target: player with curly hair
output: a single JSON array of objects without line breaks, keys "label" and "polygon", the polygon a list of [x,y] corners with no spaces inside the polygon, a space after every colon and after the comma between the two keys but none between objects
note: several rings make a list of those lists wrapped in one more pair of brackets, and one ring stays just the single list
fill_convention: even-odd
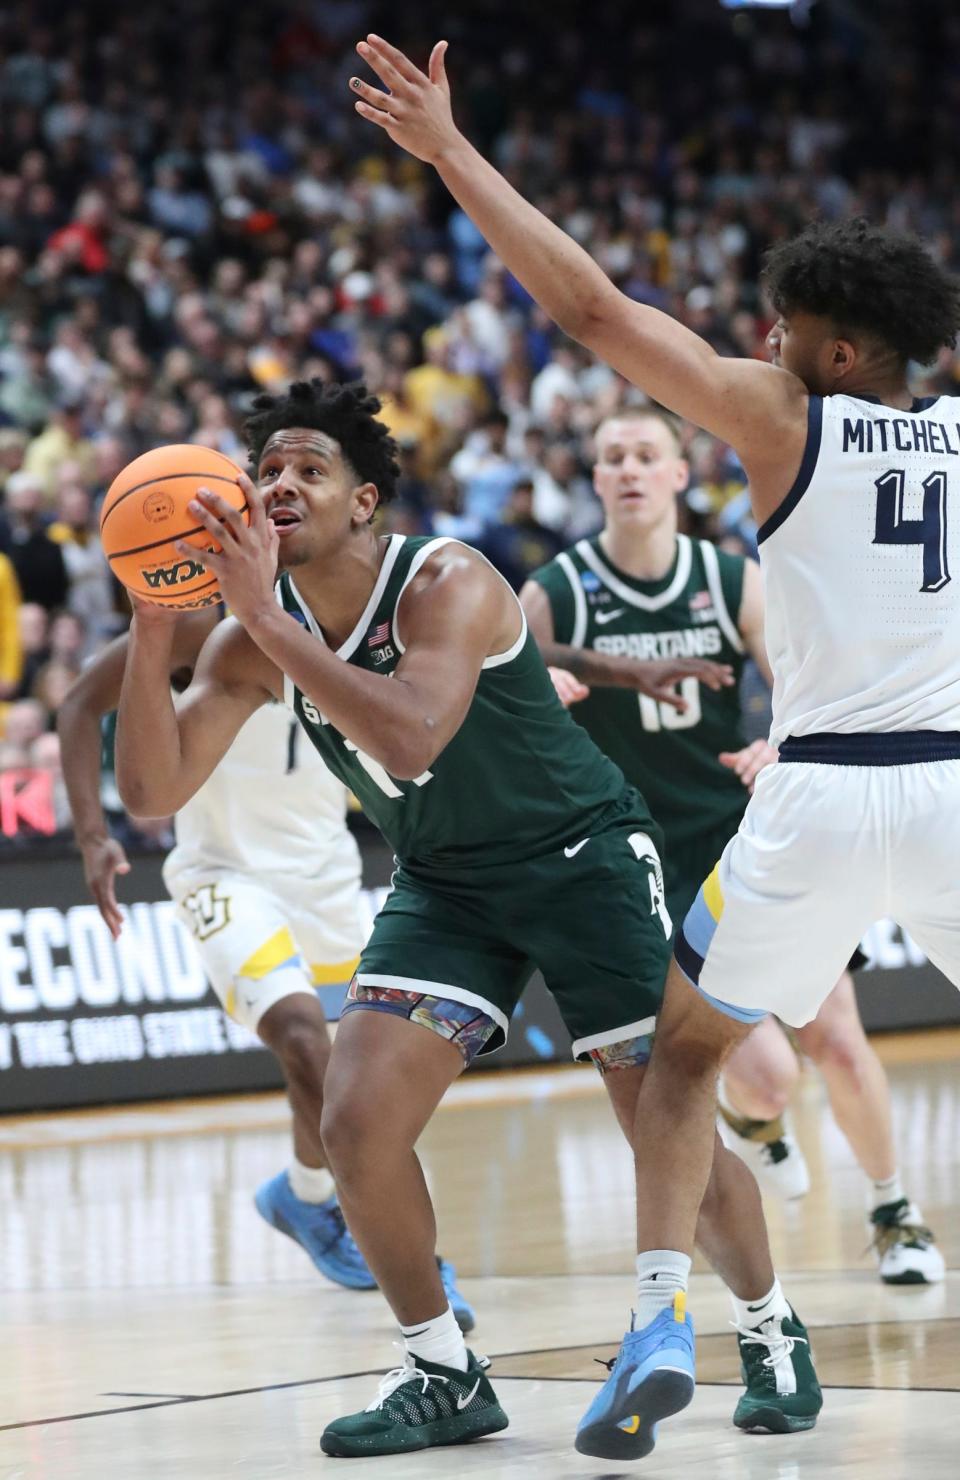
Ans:
[{"label": "player with curly hair", "polygon": [[[508,1424],[478,1359],[466,1349],[437,1266],[435,1216],[414,1146],[446,1090],[473,1058],[502,1044],[516,1003],[534,969],[539,967],[570,1029],[575,1056],[597,1064],[618,1120],[633,1144],[638,1133],[635,1109],[663,987],[670,938],[656,828],[641,797],[560,705],[515,593],[481,555],[451,538],[379,536],[371,521],[382,493],[389,500],[396,478],[394,447],[364,387],[308,384],[257,403],[248,428],[257,481],[239,477],[251,509],[250,527],[218,496],[201,490],[190,511],[216,537],[221,553],[205,556],[233,615],[206,640],[190,686],[175,706],[165,681],[170,659],[170,613],[137,603],[120,705],[115,768],[123,802],[138,816],[175,812],[203,783],[247,718],[272,698],[285,700],[328,767],[351,789],[392,846],[398,861],[393,884],[353,978],[325,1076],[320,1134],[349,1227],[398,1320],[407,1352],[404,1365],[385,1377],[370,1408],[329,1424],[320,1442],[330,1455],[377,1455],[453,1443],[502,1429]],[[705,1252],[738,1299],[756,1302],[776,1283],[756,1184],[743,1164],[716,1140],[716,1167],[697,1235]],[[663,703],[683,677],[722,686],[726,670],[704,659],[681,657],[651,663],[641,684]],[[814,1420],[820,1394],[802,1350],[798,1362]],[[785,1427],[793,1414],[774,1397]]]},{"label": "player with curly hair", "polygon": [[[520,195],[467,141],[454,124],[443,40],[433,48],[426,74],[382,38],[370,34],[357,49],[385,86],[351,78],[358,113],[436,171],[492,250],[558,325],[662,405],[735,447],[748,476],[766,594],[766,642],[774,677],[772,733],[780,761],[762,771],[743,820],[680,926],[650,1068],[637,1099],[639,1305],[613,1372],[580,1424],[578,1449],[610,1460],[648,1453],[657,1421],[683,1408],[693,1393],[693,1339],[683,1307],[701,1200],[710,1178],[718,1070],[734,1046],[769,1012],[795,1027],[811,1021],[867,927],[882,915],[897,919],[956,984],[960,984],[960,892],[955,854],[960,815],[960,588],[951,576],[957,562],[954,498],[960,454],[960,397],[915,399],[907,383],[910,360],[928,362],[960,332],[960,287],[917,240],[858,220],[816,225],[770,254],[764,281],[779,316],[772,337],[773,363],[719,356],[708,343],[667,314],[623,295],[582,248]],[[742,1353],[745,1367],[763,1364],[770,1396],[786,1397],[794,1380],[789,1358],[806,1338],[775,1289]]]}]

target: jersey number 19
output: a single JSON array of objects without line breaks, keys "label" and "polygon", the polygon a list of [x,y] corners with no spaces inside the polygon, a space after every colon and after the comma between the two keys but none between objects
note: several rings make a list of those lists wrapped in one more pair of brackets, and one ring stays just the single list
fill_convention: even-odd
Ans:
[{"label": "jersey number 19", "polygon": [[648,732],[658,732],[662,730],[678,730],[694,727],[700,720],[702,716],[699,682],[696,678],[688,677],[679,682],[679,695],[685,702],[686,708],[682,711],[663,701],[658,701],[646,695],[639,695],[639,704],[642,728]]}]

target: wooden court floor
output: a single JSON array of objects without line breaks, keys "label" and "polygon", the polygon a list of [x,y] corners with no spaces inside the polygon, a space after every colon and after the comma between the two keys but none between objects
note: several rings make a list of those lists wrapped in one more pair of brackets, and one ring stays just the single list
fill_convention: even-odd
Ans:
[{"label": "wooden court floor", "polygon": [[[321,1475],[336,1465],[317,1449],[324,1423],[371,1400],[379,1372],[397,1363],[392,1320],[379,1294],[346,1292],[323,1281],[300,1250],[258,1220],[250,1193],[287,1160],[286,1113],[278,1095],[0,1122],[0,1277],[4,1338],[0,1352],[0,1480],[262,1480]],[[805,1076],[795,1117],[815,1183],[804,1203],[767,1207],[777,1266],[788,1293],[812,1331],[827,1403],[816,1431],[788,1437],[742,1435],[729,1422],[738,1391],[736,1348],[725,1293],[711,1273],[695,1273],[691,1304],[698,1330],[698,1394],[686,1414],[664,1426],[655,1455],[631,1468],[636,1475],[679,1476],[709,1464],[712,1480],[793,1480],[829,1476],[938,1480],[960,1471],[960,1034],[939,1033],[877,1041],[890,1067],[903,1175],[939,1236],[951,1272],[940,1288],[894,1290],[880,1285],[866,1249],[863,1181],[828,1113],[817,1076]],[[613,1355],[627,1321],[632,1289],[631,1163],[591,1069],[472,1076],[458,1087],[423,1139],[422,1154],[438,1207],[442,1249],[456,1264],[480,1318],[472,1343],[494,1359],[492,1377],[512,1422],[506,1434],[464,1448],[352,1463],[351,1473],[398,1477],[579,1477],[612,1480],[613,1470],[575,1454],[571,1436],[603,1373],[593,1360]]]}]

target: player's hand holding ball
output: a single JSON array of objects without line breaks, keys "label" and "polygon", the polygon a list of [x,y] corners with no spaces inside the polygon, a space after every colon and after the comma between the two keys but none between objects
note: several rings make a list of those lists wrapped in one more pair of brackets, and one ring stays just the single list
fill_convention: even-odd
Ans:
[{"label": "player's hand holding ball", "polygon": [[189,507],[190,512],[214,538],[215,548],[204,555],[205,562],[216,579],[222,599],[233,616],[246,626],[265,610],[271,610],[275,607],[274,587],[278,565],[279,537],[274,523],[268,519],[262,497],[247,475],[239,472],[236,483],[245,496],[245,511],[237,510],[231,501],[211,489],[199,488]]},{"label": "player's hand holding ball", "polygon": [[213,450],[191,444],[158,448],[134,460],[115,478],[102,504],[100,524],[102,544],[113,573],[127,588],[141,627],[170,626],[180,612],[225,602],[240,619],[264,601],[271,601],[277,565],[278,535],[266,517],[262,499],[249,478],[230,459]]},{"label": "player's hand holding ball", "polygon": [[135,459],[116,476],[105,497],[100,512],[100,532],[104,552],[117,579],[124,585],[136,605],[146,604],[174,612],[197,609],[220,602],[217,575],[207,565],[208,550],[220,548],[190,507],[201,487],[218,490],[242,521],[249,521],[248,499],[239,467],[220,452],[196,444],[162,446]]}]

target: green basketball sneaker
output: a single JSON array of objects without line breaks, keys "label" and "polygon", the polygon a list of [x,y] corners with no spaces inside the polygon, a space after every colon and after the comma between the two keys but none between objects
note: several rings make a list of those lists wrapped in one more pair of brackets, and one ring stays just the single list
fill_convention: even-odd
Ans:
[{"label": "green basketball sneaker", "polygon": [[363,1411],[331,1422],[321,1437],[320,1446],[325,1455],[341,1457],[368,1457],[461,1443],[506,1429],[508,1421],[478,1359],[470,1351],[467,1371],[442,1366],[408,1356],[404,1366],[388,1372],[381,1381],[376,1399]]},{"label": "green basketball sneaker", "polygon": [[807,1330],[792,1310],[790,1318],[771,1317],[755,1330],[737,1326],[742,1376],[746,1389],[736,1407],[733,1423],[741,1429],[784,1433],[813,1428],[823,1403],[821,1390],[815,1373]]}]

